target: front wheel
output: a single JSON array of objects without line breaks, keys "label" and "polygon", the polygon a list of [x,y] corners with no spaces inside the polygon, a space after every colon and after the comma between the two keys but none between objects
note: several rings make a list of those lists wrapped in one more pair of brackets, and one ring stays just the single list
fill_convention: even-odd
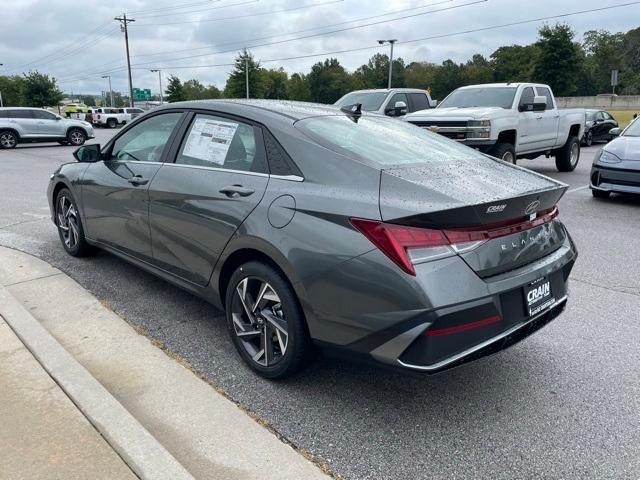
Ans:
[{"label": "front wheel", "polygon": [[496,158],[498,158],[508,163],[516,164],[516,155],[515,151],[514,146],[508,143],[498,143],[493,146],[489,152],[490,155]]},{"label": "front wheel", "polygon": [[288,281],[280,273],[270,266],[261,262],[253,261],[240,266],[231,277],[226,294],[226,314],[229,330],[235,346],[243,360],[255,371],[266,378],[277,379],[289,376],[299,370],[306,362],[311,348],[304,315],[294,292]]},{"label": "front wheel", "polygon": [[74,146],[80,146],[84,144],[86,140],[86,135],[84,131],[75,127],[68,132],[67,139],[68,143]]},{"label": "front wheel", "polygon": [[107,120],[107,124],[108,128],[109,128],[113,129],[117,127],[117,121],[114,119],[112,118]]},{"label": "front wheel", "polygon": [[78,209],[72,194],[67,188],[63,188],[58,193],[55,200],[55,214],[56,224],[61,242],[66,252],[72,256],[77,257],[81,257],[89,255],[96,250],[86,242],[82,223]]},{"label": "front wheel", "polygon": [[580,142],[577,136],[571,136],[567,141],[564,146],[555,151],[556,166],[559,172],[572,172],[577,166],[580,155]]},{"label": "front wheel", "polygon": [[11,149],[16,147],[18,142],[18,136],[13,132],[8,130],[6,131],[0,131],[0,148],[5,149]]}]

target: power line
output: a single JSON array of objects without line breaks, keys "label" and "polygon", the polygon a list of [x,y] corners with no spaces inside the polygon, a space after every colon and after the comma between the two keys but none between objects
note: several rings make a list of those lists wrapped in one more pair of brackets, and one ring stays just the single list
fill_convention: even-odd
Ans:
[{"label": "power line", "polygon": [[138,14],[143,15],[150,12],[163,11],[172,10],[204,5],[218,2],[221,0],[206,0],[204,1],[195,2],[189,3],[179,4],[171,6],[160,7],[153,9],[149,9],[133,11],[127,12],[130,14]]},{"label": "power line", "polygon": [[152,17],[161,17],[168,16],[183,15],[202,12],[221,9],[228,8],[236,6],[240,6],[253,3],[256,3],[260,0],[248,0],[246,1],[224,5],[212,7],[186,12],[176,12],[155,14],[143,15],[137,15],[145,17],[144,19]]}]

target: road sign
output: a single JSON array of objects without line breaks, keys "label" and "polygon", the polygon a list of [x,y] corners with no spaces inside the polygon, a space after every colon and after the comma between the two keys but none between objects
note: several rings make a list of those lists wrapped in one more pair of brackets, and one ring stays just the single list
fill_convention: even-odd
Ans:
[{"label": "road sign", "polygon": [[151,90],[149,89],[145,89],[133,88],[133,94],[134,100],[150,100],[151,98]]},{"label": "road sign", "polygon": [[611,86],[615,86],[614,87],[618,85],[618,70],[612,70],[611,73]]}]

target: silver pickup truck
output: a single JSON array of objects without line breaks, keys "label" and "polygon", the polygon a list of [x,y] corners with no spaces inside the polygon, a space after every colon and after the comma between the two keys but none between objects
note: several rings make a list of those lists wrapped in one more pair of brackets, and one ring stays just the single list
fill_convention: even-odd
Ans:
[{"label": "silver pickup truck", "polygon": [[452,92],[435,108],[408,114],[404,120],[441,134],[506,161],[516,164],[516,159],[525,158],[532,159],[541,155],[554,156],[557,169],[561,171],[573,171],[578,164],[580,153],[580,140],[584,132],[585,118],[584,112],[566,112],[558,109],[550,87],[546,85],[530,83],[498,83],[461,87]]}]

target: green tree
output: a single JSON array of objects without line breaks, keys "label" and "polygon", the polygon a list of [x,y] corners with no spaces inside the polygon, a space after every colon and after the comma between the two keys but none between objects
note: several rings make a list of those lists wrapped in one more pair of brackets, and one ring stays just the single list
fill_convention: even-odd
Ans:
[{"label": "green tree", "polygon": [[222,97],[222,92],[214,85],[209,85],[205,90],[204,95],[205,93],[205,99],[217,99]]},{"label": "green tree", "polygon": [[35,71],[30,71],[28,74],[24,74],[24,99],[27,106],[30,106],[43,108],[49,106],[57,106],[63,97],[63,93],[58,88],[55,78],[49,76]]},{"label": "green tree", "polygon": [[494,80],[498,82],[506,82],[531,81],[534,63],[538,53],[536,45],[529,45],[523,46],[519,45],[501,46],[491,54],[490,61],[494,76]]},{"label": "green tree", "polygon": [[623,70],[620,75],[622,84],[621,93],[629,95],[640,95],[640,27],[629,31],[624,36]]},{"label": "green tree", "polygon": [[245,98],[246,94],[246,74],[248,70],[249,95],[252,98],[264,98],[264,89],[263,72],[259,64],[248,50],[244,49],[236,58],[234,68],[227,80],[224,91],[225,98]]},{"label": "green tree", "polygon": [[182,82],[180,80],[177,76],[172,75],[168,77],[168,83],[167,87],[165,91],[165,99],[169,102],[176,102],[185,100]]},{"label": "green tree", "polygon": [[463,82],[465,85],[489,83],[493,82],[494,73],[490,62],[483,56],[479,54],[475,54],[462,68]]},{"label": "green tree", "polygon": [[333,103],[343,95],[353,89],[354,81],[351,77],[335,58],[330,58],[313,65],[311,71],[308,76],[309,88],[312,101],[329,104]]},{"label": "green tree", "polygon": [[0,94],[1,94],[4,106],[21,106],[25,105],[24,92],[24,79],[20,76],[17,75],[13,76],[0,76]]},{"label": "green tree", "polygon": [[584,35],[583,47],[586,54],[585,65],[586,72],[590,80],[589,85],[591,91],[580,93],[589,94],[595,94],[611,91],[610,81],[611,77],[611,71],[615,69],[622,70],[624,65],[624,50],[625,35],[621,33],[612,34],[604,30],[597,31],[587,31]]},{"label": "green tree", "polygon": [[550,85],[556,96],[569,96],[578,93],[581,73],[584,65],[584,53],[580,45],[573,41],[575,34],[568,24],[557,24],[553,27],[546,25],[539,29],[539,38],[536,43],[538,54],[535,60],[533,72],[534,80]]},{"label": "green tree", "polygon": [[207,98],[207,89],[201,82],[196,79],[191,79],[184,82],[182,86],[183,98],[185,100],[199,100]]},{"label": "green tree", "polygon": [[87,96],[83,96],[80,98],[81,102],[90,107],[96,106],[96,101],[95,97],[90,95],[85,95]]},{"label": "green tree", "polygon": [[287,74],[282,67],[278,69],[263,69],[262,74],[264,89],[264,93],[263,91],[264,98],[271,99],[288,99],[288,78]]},{"label": "green tree", "polygon": [[405,77],[404,82],[406,87],[411,88],[432,89],[437,70],[438,70],[439,66],[435,64],[426,62],[412,62],[405,68]]},{"label": "green tree", "polygon": [[289,99],[293,100],[304,101],[312,101],[311,93],[307,76],[303,74],[297,73],[293,73],[290,78],[287,86],[288,94]]},{"label": "green tree", "polygon": [[449,59],[444,61],[435,73],[432,92],[434,98],[444,99],[449,93],[464,84],[463,68],[451,60]]},{"label": "green tree", "polygon": [[[389,55],[377,53],[370,58],[367,63],[358,68],[355,73],[360,78],[364,88],[387,88],[388,84],[389,66]],[[405,61],[401,58],[393,59],[392,87],[403,87],[405,84]]]}]

